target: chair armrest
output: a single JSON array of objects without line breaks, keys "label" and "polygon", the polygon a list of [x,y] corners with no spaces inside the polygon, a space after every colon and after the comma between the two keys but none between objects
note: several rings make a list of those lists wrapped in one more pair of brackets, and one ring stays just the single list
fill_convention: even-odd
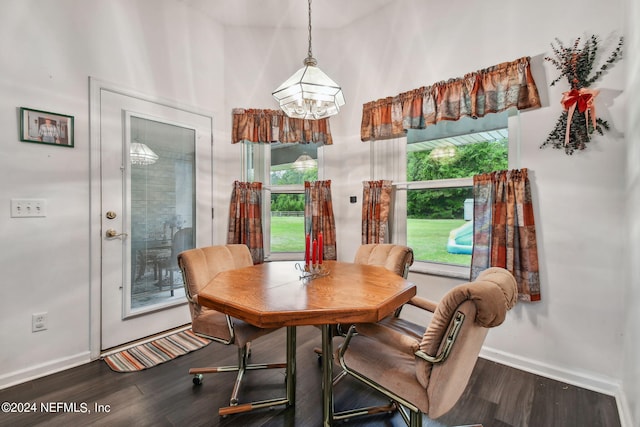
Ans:
[{"label": "chair armrest", "polygon": [[[434,313],[437,306],[437,303],[427,299],[417,296],[413,296],[405,305],[408,304],[432,313]],[[394,317],[399,317],[402,309],[404,305],[402,306],[397,308],[394,313]]]},{"label": "chair armrest", "polygon": [[444,339],[444,346],[439,354],[432,356],[421,350],[415,351],[415,356],[416,356],[426,361],[434,364],[444,362],[449,356],[451,349],[457,338],[460,330],[465,319],[465,315],[459,310],[455,315]]},{"label": "chair armrest", "polygon": [[437,303],[427,299],[417,296],[415,296],[410,299],[407,304],[409,304],[417,307],[423,309],[432,313],[436,311]]},{"label": "chair armrest", "polygon": [[[365,324],[358,324],[354,326],[357,333],[377,340],[387,346],[395,348],[407,354],[413,355],[419,348],[420,342],[413,338],[386,327],[378,324],[367,323]],[[351,328],[349,332],[351,333]]]}]

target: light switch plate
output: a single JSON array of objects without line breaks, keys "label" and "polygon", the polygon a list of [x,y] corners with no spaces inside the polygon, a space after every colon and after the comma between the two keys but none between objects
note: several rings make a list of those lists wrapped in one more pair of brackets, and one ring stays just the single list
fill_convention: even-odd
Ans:
[{"label": "light switch plate", "polygon": [[46,217],[46,199],[11,199],[11,217]]}]

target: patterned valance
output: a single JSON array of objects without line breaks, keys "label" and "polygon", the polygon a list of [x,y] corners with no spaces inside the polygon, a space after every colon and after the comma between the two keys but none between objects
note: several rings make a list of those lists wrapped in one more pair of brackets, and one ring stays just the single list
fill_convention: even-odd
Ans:
[{"label": "patterned valance", "polygon": [[284,143],[321,143],[325,145],[332,145],[332,140],[328,118],[316,120],[307,120],[291,118],[287,116],[280,110],[256,109],[247,109],[237,108],[233,110],[232,143],[237,143],[243,141],[248,141],[256,143],[269,143],[278,141]]},{"label": "patterned valance", "polygon": [[501,64],[468,74],[463,77],[412,90],[404,93],[364,104],[361,127],[361,141],[397,138],[405,135],[407,129],[420,129],[444,120],[457,120],[464,116],[476,118],[491,113],[500,112],[514,107],[520,110],[541,106],[537,88],[531,74],[529,57],[524,57],[514,61]]}]

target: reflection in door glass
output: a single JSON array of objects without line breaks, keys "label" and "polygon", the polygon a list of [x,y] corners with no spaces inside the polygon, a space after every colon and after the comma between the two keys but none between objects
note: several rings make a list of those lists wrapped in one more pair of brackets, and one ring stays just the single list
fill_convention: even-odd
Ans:
[{"label": "reflection in door glass", "polygon": [[195,247],[195,130],[132,116],[129,154],[131,166],[130,183],[131,276],[130,299],[132,311],[169,304],[184,298],[183,280],[175,258],[180,251]]}]

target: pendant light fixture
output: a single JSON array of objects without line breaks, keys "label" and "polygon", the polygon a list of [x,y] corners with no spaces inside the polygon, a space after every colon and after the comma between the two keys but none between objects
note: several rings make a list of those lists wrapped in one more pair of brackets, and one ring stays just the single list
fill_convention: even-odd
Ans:
[{"label": "pendant light fixture", "polygon": [[311,22],[311,0],[308,0],[308,57],[303,61],[304,67],[295,72],[292,76],[279,86],[272,94],[279,103],[281,108],[288,117],[306,119],[322,119],[337,114],[341,106],[345,104],[344,96],[339,85],[317,67],[317,61],[312,55]]}]

